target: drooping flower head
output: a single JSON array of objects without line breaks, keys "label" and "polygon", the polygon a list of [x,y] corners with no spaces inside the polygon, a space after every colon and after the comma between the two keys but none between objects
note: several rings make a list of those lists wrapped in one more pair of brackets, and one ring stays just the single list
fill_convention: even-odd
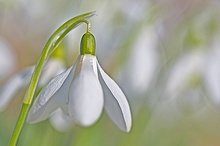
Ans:
[{"label": "drooping flower head", "polygon": [[72,119],[78,124],[82,126],[91,126],[98,120],[101,115],[103,107],[104,107],[110,117],[118,127],[124,131],[129,132],[131,127],[132,122],[130,108],[127,100],[123,92],[120,88],[104,71],[99,64],[95,54],[96,49],[95,38],[88,30],[83,36],[81,42],[80,54],[78,58],[74,64],[70,68],[58,75],[49,82],[42,90],[37,97],[29,113],[27,120],[28,123],[34,123],[39,122],[46,119],[56,110],[60,108],[67,115]]}]

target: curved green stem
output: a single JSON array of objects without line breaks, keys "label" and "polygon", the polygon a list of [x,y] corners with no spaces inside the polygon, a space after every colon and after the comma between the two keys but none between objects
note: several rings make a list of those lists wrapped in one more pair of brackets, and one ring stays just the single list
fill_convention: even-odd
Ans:
[{"label": "curved green stem", "polygon": [[45,63],[49,57],[56,48],[61,41],[67,34],[69,32],[76,27],[81,23],[83,23],[83,22],[87,24],[87,32],[90,28],[90,25],[88,21],[84,20],[94,15],[96,14],[94,12],[90,12],[82,15],[80,15],[71,19],[58,28],[52,35],[49,39],[45,46],[43,50],[40,58],[35,68],[35,70],[32,76],[30,84],[25,98],[24,99],[21,111],[15,128],[10,142],[10,146],[14,146],[16,145],[27,115],[34,96],[37,86],[43,67]]}]

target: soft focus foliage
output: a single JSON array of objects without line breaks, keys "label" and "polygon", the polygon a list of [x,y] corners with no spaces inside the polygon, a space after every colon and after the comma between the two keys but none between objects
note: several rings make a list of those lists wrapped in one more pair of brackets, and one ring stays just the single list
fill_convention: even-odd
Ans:
[{"label": "soft focus foliage", "polygon": [[[65,0],[61,1],[43,0],[36,1],[32,0],[25,0],[9,1],[0,0],[0,88],[14,74],[18,73],[28,66],[36,63],[45,44],[51,34],[66,20],[80,14],[91,11],[97,11],[97,15],[90,19],[92,33],[96,36],[97,46],[97,56],[104,70],[117,81],[128,98],[132,111],[133,125],[130,133],[121,132],[109,119],[105,111],[100,119],[93,127],[85,128],[75,125],[62,126],[63,120],[53,115],[51,119],[34,125],[25,124],[17,146],[70,146],[92,146],[137,146],[174,146],[178,145],[185,146],[194,146],[207,145],[216,146],[220,145],[220,42],[220,2],[216,0],[157,0],[153,1],[147,0],[118,0],[97,0],[93,1],[83,0]],[[8,109],[0,114],[0,145],[3,146],[8,144],[14,128],[25,92],[21,90],[9,105]],[[69,34],[65,39],[66,46],[67,64],[70,66],[79,54],[79,45],[81,36],[85,31],[84,25]],[[61,130],[57,131],[57,125]]]}]

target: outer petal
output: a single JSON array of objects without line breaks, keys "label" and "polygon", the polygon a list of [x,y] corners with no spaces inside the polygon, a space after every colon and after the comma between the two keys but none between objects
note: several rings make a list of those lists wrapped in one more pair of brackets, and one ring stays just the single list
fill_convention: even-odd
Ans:
[{"label": "outer petal", "polygon": [[29,82],[34,69],[34,67],[30,67],[26,69],[19,74],[13,77],[1,88],[0,93],[0,112],[4,110],[8,105],[12,99],[16,94],[19,90],[20,89],[26,86],[28,82]]},{"label": "outer petal", "polygon": [[99,73],[101,74],[101,77],[99,76],[102,86],[103,84],[104,96],[105,97],[104,100],[105,108],[107,112],[110,117],[118,127],[124,131],[129,132],[131,128],[132,122],[131,113],[129,105],[127,100],[124,94],[118,85],[108,76],[97,62],[98,66]]},{"label": "outer petal", "polygon": [[80,67],[80,70],[78,74],[74,80],[71,86],[69,94],[69,108],[70,116],[79,124],[83,126],[89,126],[93,124],[97,121],[100,116],[102,112],[104,102],[103,99],[103,92],[100,83],[96,74],[97,70],[97,66],[95,69],[94,66],[96,66],[96,57],[91,55],[83,55],[78,65],[77,66],[78,70]]},{"label": "outer petal", "polygon": [[49,82],[42,90],[39,94],[34,103],[28,115],[27,120],[28,123],[35,123],[41,121],[42,121],[48,118],[52,112],[56,110],[59,106],[62,107],[66,106],[66,102],[68,97],[68,94],[69,86],[71,82],[73,77],[74,67],[70,67],[69,69],[62,73],[58,75]]}]

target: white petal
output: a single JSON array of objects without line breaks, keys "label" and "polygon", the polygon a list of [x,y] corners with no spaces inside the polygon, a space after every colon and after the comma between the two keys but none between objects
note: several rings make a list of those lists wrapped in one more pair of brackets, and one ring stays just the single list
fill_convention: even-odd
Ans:
[{"label": "white petal", "polygon": [[63,111],[59,108],[54,112],[53,112],[52,116],[51,114],[50,122],[55,129],[61,132],[65,132],[70,130],[73,126],[74,124],[72,123],[74,123],[72,119],[69,116],[65,115]]},{"label": "white petal", "polygon": [[104,100],[105,108],[107,112],[110,117],[118,127],[124,131],[129,132],[131,128],[132,122],[131,113],[129,105],[127,100],[124,94],[118,85],[108,76],[97,62],[98,66],[98,69],[101,75],[100,79],[102,86],[103,84],[104,96]]},{"label": "white petal", "polygon": [[95,63],[96,65],[96,60],[95,56],[89,55],[83,55],[85,56],[81,56],[81,60],[77,66],[77,68],[81,69],[71,85],[69,95],[69,100],[70,116],[79,124],[83,126],[90,126],[96,122],[100,116],[102,112],[104,102],[103,99],[103,91],[97,76],[94,72],[97,72],[97,67],[95,70],[94,65]]},{"label": "white petal", "polygon": [[0,112],[7,108],[7,107],[10,102],[20,89],[24,88],[30,80],[32,74],[34,69],[34,67],[31,67],[26,69],[19,74],[13,77],[1,88],[0,93]]},{"label": "white petal", "polygon": [[42,121],[48,118],[52,112],[60,106],[61,108],[62,104],[65,106],[67,98],[68,98],[68,92],[69,86],[71,82],[73,77],[72,72],[74,71],[74,67],[70,67],[69,69],[62,73],[58,75],[49,82],[42,90],[39,94],[30,110],[27,118],[27,122],[30,123],[35,123],[41,121]]}]

